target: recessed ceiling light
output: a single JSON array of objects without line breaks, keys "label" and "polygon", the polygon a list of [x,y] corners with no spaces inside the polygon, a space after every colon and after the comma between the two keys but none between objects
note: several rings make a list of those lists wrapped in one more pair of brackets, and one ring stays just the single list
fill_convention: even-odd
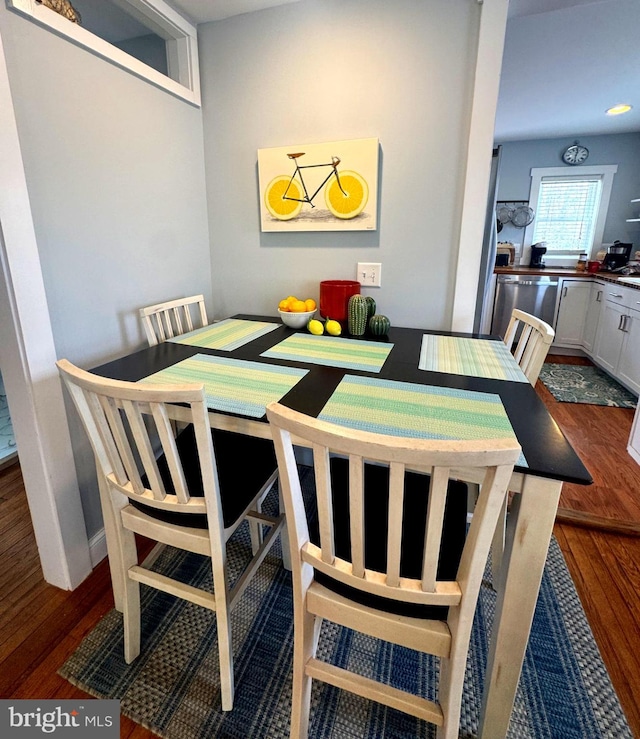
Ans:
[{"label": "recessed ceiling light", "polygon": [[606,115],[617,115],[625,113],[631,110],[633,106],[626,104],[618,104],[606,110]]}]

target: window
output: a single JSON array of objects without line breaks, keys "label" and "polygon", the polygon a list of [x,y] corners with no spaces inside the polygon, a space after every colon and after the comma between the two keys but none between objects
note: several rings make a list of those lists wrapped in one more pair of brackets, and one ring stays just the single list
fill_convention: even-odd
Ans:
[{"label": "window", "polygon": [[535,214],[534,222],[526,229],[524,244],[528,245],[540,242],[546,242],[548,256],[575,255],[584,252],[591,254],[594,248],[600,248],[614,174],[617,170],[617,165],[605,165],[598,167],[581,167],[574,172],[568,172],[566,168],[537,168],[531,170],[532,181],[530,202]]},{"label": "window", "polygon": [[73,7],[81,17],[81,23],[73,22],[62,14],[54,11],[38,0],[7,0],[8,6],[43,26],[119,66],[196,105],[200,106],[200,95],[196,28],[187,21],[162,0],[70,0]]}]

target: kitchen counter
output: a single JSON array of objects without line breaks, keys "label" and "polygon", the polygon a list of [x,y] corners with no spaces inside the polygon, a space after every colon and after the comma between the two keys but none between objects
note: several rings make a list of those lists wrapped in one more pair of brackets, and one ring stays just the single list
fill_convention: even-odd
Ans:
[{"label": "kitchen counter", "polygon": [[[617,273],[605,272],[591,273],[584,271],[580,271],[573,268],[561,268],[547,267],[543,269],[523,266],[515,266],[511,267],[494,267],[494,274],[499,274],[541,276],[556,276],[572,278],[572,277],[585,279],[592,278],[614,283],[623,275]],[[626,287],[640,290],[640,285],[635,285],[628,283],[620,283]]]}]

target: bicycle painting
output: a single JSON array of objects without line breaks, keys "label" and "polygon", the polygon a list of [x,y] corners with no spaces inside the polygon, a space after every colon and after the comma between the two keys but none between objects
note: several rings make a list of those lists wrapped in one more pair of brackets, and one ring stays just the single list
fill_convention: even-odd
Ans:
[{"label": "bicycle painting", "polygon": [[376,226],[376,208],[378,145],[378,139],[356,140],[258,150],[258,157],[261,201],[261,223],[263,231],[312,230],[374,230]]}]

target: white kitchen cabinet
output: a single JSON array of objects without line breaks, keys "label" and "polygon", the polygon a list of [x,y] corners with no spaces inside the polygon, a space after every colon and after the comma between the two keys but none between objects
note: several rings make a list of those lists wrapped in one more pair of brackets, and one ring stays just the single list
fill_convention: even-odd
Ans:
[{"label": "white kitchen cabinet", "polygon": [[[621,382],[634,392],[640,394],[640,310],[634,310],[632,306],[623,322],[622,331],[624,335],[620,356],[616,373]],[[637,302],[638,308],[640,308],[640,301]]]},{"label": "white kitchen cabinet", "polygon": [[589,300],[584,325],[582,346],[586,353],[592,355],[595,349],[597,331],[602,307],[604,300],[604,283],[595,281],[591,285]]},{"label": "white kitchen cabinet", "polygon": [[632,391],[640,394],[640,292],[632,288],[625,288],[618,285],[606,285],[604,291],[605,300],[602,306],[598,326],[595,350],[593,360]]},{"label": "white kitchen cabinet", "polygon": [[624,305],[620,305],[606,300],[601,310],[594,357],[595,361],[611,374],[615,375],[624,336],[620,328],[626,309]]},{"label": "white kitchen cabinet", "polygon": [[579,279],[561,278],[559,282],[557,314],[556,314],[554,347],[581,347],[583,343],[583,333],[590,300],[592,279]]}]

